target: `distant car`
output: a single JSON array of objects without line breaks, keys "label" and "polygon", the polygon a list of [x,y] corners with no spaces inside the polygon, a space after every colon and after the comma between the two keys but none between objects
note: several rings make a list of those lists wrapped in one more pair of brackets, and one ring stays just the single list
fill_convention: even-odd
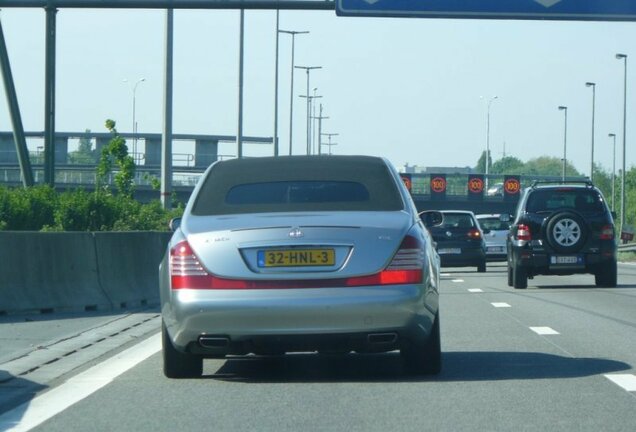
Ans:
[{"label": "distant car", "polygon": [[538,275],[566,275],[584,273],[591,273],[595,275],[595,284],[600,287],[617,287],[617,249],[613,216],[600,190],[587,180],[579,182],[536,182],[525,190],[517,206],[516,214],[509,233],[507,245],[508,257],[508,285],[520,289],[526,288],[528,279]]},{"label": "distant car", "polygon": [[496,183],[488,188],[486,192],[487,197],[488,196],[503,196],[504,192],[503,187],[504,187],[503,183]]},{"label": "distant car", "polygon": [[507,256],[506,247],[506,240],[510,226],[510,216],[507,214],[481,214],[476,216],[483,233],[486,249],[486,257],[487,261],[506,261]]},{"label": "distant car", "polygon": [[[437,251],[440,257],[442,267],[476,266],[479,272],[486,272],[486,246],[483,238],[483,234],[474,214],[470,211],[450,210],[443,210],[438,212],[442,214],[442,222],[428,229],[436,243]],[[426,219],[428,211],[420,212],[420,217]]]},{"label": "distant car", "polygon": [[160,267],[164,375],[173,378],[201,376],[203,359],[248,354],[264,355],[291,352],[385,352],[399,349],[407,367],[416,373],[435,374],[441,370],[441,357],[438,303],[439,259],[430,236],[396,170],[386,159],[364,156],[293,156],[236,159],[217,162],[209,167],[193,191],[181,220],[173,223],[174,233]]}]

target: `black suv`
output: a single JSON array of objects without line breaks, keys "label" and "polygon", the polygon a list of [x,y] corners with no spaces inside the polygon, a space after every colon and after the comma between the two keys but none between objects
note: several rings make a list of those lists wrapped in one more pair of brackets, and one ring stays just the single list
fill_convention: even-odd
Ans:
[{"label": "black suv", "polygon": [[617,250],[613,218],[602,194],[590,181],[561,183],[549,182],[536,182],[525,190],[518,204],[514,221],[507,238],[508,285],[517,288],[527,288],[527,279],[537,275],[566,275],[578,273],[590,273],[595,275],[596,286],[607,287],[615,287],[617,283]]}]

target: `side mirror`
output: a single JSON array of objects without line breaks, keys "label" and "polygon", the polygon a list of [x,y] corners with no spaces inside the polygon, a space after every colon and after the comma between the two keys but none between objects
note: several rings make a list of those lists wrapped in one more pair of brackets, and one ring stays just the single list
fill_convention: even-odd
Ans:
[{"label": "side mirror", "polygon": [[181,217],[177,217],[170,220],[169,225],[170,230],[173,232],[174,232],[180,227],[182,218]]},{"label": "side mirror", "polygon": [[427,228],[439,225],[443,222],[443,214],[438,211],[424,211],[419,214],[420,218],[424,224]]},{"label": "side mirror", "polygon": [[487,234],[488,234],[492,231],[490,229],[486,229],[482,228],[482,231],[484,235]]}]

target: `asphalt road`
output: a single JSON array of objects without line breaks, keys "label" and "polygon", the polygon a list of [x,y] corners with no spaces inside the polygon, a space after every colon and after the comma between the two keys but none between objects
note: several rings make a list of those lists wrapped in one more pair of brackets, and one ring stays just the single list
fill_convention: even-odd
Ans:
[{"label": "asphalt road", "polygon": [[[145,340],[149,350],[133,367],[112,379],[104,378],[102,387],[35,427],[36,431],[281,431],[506,431],[515,430],[636,431],[636,266],[619,265],[619,288],[602,290],[593,286],[593,276],[539,277],[529,281],[528,290],[507,288],[504,264],[489,265],[487,273],[478,273],[471,269],[444,269],[441,291],[441,323],[444,372],[432,378],[413,378],[404,371],[398,354],[329,356],[299,354],[278,358],[236,358],[228,360],[205,360],[203,379],[169,380],[163,377],[157,336]],[[89,385],[105,374],[88,369],[68,392],[78,394],[79,382]],[[0,415],[0,431],[11,413],[26,424],[28,406]],[[69,386],[62,378],[40,393],[49,394]],[[53,399],[57,402],[69,396],[62,392]]]}]

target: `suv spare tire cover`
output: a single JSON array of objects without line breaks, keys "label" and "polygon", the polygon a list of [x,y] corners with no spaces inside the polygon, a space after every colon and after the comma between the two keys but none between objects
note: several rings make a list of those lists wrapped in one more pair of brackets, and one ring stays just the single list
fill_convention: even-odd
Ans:
[{"label": "suv spare tire cover", "polygon": [[546,238],[549,244],[558,252],[567,253],[579,251],[585,243],[587,236],[588,229],[582,217],[575,213],[570,211],[562,211],[554,214],[548,219],[546,229]]}]

